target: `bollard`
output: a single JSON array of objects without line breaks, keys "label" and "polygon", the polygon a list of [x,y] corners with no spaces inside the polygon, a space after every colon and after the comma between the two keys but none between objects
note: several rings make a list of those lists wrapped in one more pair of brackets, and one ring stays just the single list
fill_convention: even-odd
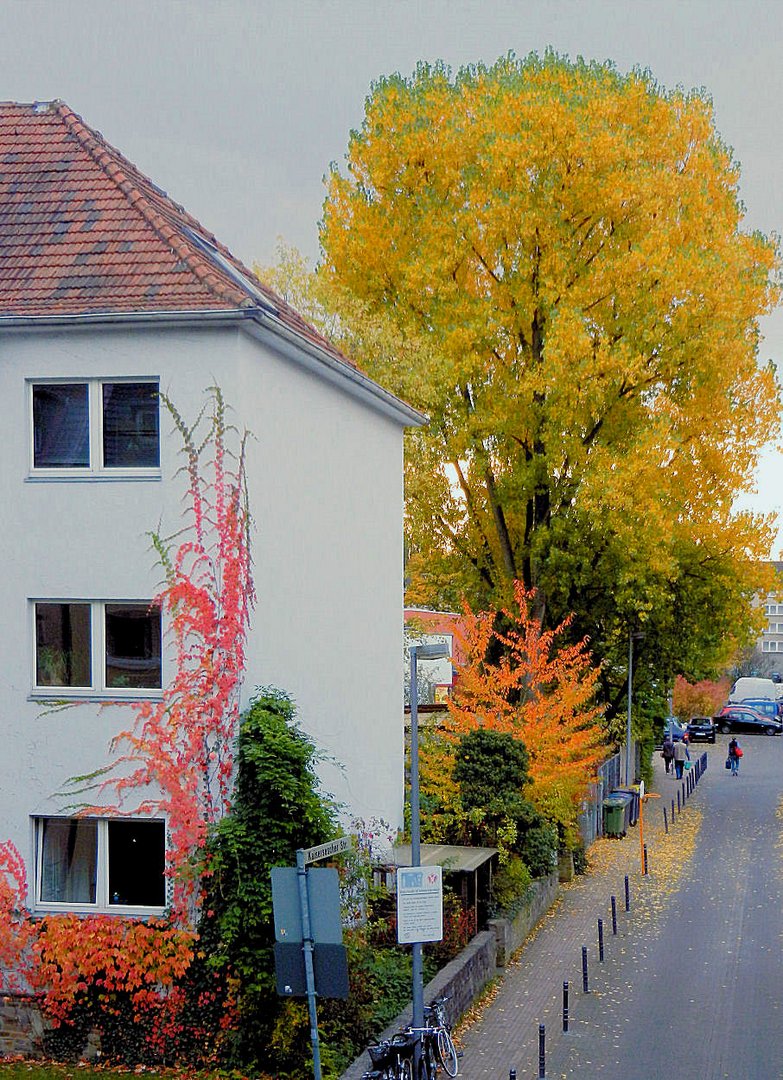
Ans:
[{"label": "bollard", "polygon": [[569,1029],[569,982],[564,980],[563,985],[562,1025],[562,1029],[565,1034]]},{"label": "bollard", "polygon": [[604,936],[603,919],[599,917],[597,921],[598,928],[599,961],[604,962]]},{"label": "bollard", "polygon": [[545,1024],[539,1024],[539,1073],[538,1071],[539,1080],[545,1080],[546,1076],[545,1057]]},{"label": "bollard", "polygon": [[645,876],[649,874],[648,865],[648,853],[647,846],[645,843],[643,846],[643,872]]},{"label": "bollard", "polygon": [[512,1069],[509,1070],[509,1080],[517,1080],[517,1075],[516,1070],[512,1068]]},{"label": "bollard", "polygon": [[671,803],[671,819],[673,825],[675,818],[675,807],[674,798],[672,798]]},{"label": "bollard", "polygon": [[666,807],[663,807],[663,815],[664,821],[665,833],[668,834],[669,830],[668,822],[667,813]]},{"label": "bollard", "polygon": [[615,936],[617,933],[617,921],[616,902],[616,898],[613,894],[611,897],[612,931]]},{"label": "bollard", "polygon": [[628,912],[630,911],[630,896],[629,879],[628,875],[625,875],[624,883],[625,891],[625,911]]},{"label": "bollard", "polygon": [[679,815],[681,812],[680,792],[678,788],[677,795],[677,811]]},{"label": "bollard", "polygon": [[588,952],[587,947],[582,946],[582,971],[583,991],[588,994],[589,991],[588,966]]}]

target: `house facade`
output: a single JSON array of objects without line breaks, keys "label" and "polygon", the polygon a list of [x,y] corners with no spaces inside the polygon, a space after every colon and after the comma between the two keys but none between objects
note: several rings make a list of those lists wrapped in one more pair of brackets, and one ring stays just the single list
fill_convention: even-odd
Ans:
[{"label": "house facade", "polygon": [[345,816],[401,822],[403,797],[402,678],[402,437],[405,426],[424,422],[421,415],[379,387],[318,335],[192,218],[61,101],[29,105],[0,104],[0,395],[6,446],[0,473],[4,573],[0,578],[0,644],[6,661],[0,685],[0,840],[11,840],[24,856],[33,910],[153,911],[161,908],[167,823],[155,816],[81,819],[62,792],[69,779],[106,766],[111,736],[128,726],[128,711],[104,703],[157,698],[172,677],[174,664],[165,621],[150,604],[162,579],[147,534],[181,529],[184,490],[179,439],[158,395],[163,392],[189,422],[200,413],[207,388],[218,384],[238,430],[248,429],[247,473],[257,600],[246,650],[245,704],[258,684],[280,686],[296,701],[300,721],[322,755],[321,781]]}]

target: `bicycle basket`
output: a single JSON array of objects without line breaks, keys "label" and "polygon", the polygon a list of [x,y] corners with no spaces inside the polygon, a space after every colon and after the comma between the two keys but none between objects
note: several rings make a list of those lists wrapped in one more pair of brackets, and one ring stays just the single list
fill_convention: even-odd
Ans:
[{"label": "bicycle basket", "polygon": [[392,1062],[393,1054],[390,1041],[384,1041],[378,1044],[368,1046],[367,1051],[374,1067],[384,1067]]}]

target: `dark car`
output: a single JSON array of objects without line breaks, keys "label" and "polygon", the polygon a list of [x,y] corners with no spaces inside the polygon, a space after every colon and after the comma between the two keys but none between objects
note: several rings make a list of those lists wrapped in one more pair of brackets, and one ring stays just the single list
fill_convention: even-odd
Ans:
[{"label": "dark car", "polygon": [[716,726],[712,717],[694,717],[687,723],[687,730],[690,742],[703,741],[712,743],[716,743]]},{"label": "dark car", "polygon": [[726,705],[714,720],[722,733],[739,732],[754,733],[770,735],[780,735],[783,731],[783,723],[746,706],[736,705]]}]

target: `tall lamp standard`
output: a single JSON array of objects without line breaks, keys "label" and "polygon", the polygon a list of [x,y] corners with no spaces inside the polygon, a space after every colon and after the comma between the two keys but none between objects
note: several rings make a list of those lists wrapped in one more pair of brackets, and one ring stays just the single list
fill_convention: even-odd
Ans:
[{"label": "tall lamp standard", "polygon": [[633,640],[641,640],[645,635],[638,631],[629,631],[628,673],[627,696],[626,748],[625,773],[625,783],[627,787],[632,783],[631,764],[631,747],[632,743],[631,724],[632,702],[633,664]]},{"label": "tall lamp standard", "polygon": [[[419,762],[418,706],[417,668],[419,660],[432,660],[449,658],[449,648],[444,644],[410,645],[410,701],[411,735],[410,792],[411,826],[411,865],[417,867],[421,865],[421,849]],[[422,1029],[424,1025],[423,954],[421,942],[413,942],[412,947],[412,1025],[414,1029]],[[414,1076],[418,1078],[420,1070],[421,1043],[418,1039],[414,1046]]]}]

